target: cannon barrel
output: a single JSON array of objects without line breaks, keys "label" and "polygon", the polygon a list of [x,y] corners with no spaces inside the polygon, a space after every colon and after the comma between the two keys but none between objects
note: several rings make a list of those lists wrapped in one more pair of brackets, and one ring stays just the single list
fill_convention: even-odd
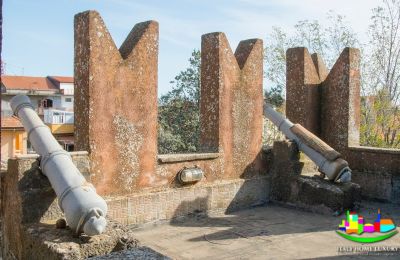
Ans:
[{"label": "cannon barrel", "polygon": [[49,180],[58,198],[58,202],[59,206],[64,213],[67,222],[71,229],[77,234],[84,233],[90,236],[100,234],[104,231],[107,223],[105,218],[107,211],[107,205],[103,198],[98,195],[93,185],[87,182],[83,176],[74,164],[69,154],[60,145],[53,136],[50,130],[42,121],[34,110],[29,98],[24,95],[17,95],[11,99],[10,104],[15,115],[19,117],[24,127],[28,134],[28,138],[36,152],[40,155],[40,167]]},{"label": "cannon barrel", "polygon": [[342,158],[340,154],[327,144],[299,124],[295,124],[273,109],[269,104],[265,103],[264,106],[264,115],[275,124],[278,128],[287,138],[296,142],[298,148],[306,154],[318,167],[320,172],[324,173],[329,180],[337,182],[351,182],[351,171],[347,162]]}]

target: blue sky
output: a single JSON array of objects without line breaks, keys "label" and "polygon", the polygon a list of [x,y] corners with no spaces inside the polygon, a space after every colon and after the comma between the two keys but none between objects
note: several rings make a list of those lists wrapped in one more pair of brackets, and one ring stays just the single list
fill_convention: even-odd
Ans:
[{"label": "blue sky", "polygon": [[129,32],[136,23],[148,20],[157,20],[160,26],[159,75],[159,96],[172,88],[170,82],[178,72],[188,67],[187,61],[193,49],[200,48],[201,35],[209,32],[222,31],[226,34],[233,50],[240,40],[251,38],[260,38],[266,41],[268,34],[273,26],[279,26],[290,31],[298,20],[318,20],[323,24],[325,20],[326,13],[330,10],[346,16],[351,27],[358,33],[360,38],[364,40],[371,13],[371,9],[382,3],[380,0],[359,0],[355,1],[343,0],[271,0],[267,1],[255,0],[203,0],[199,1],[125,0],[81,0],[77,1],[57,0],[4,0],[3,5],[3,59],[5,63],[6,74],[16,75],[37,76],[55,75],[72,76],[73,72],[73,18],[75,14],[90,9],[99,11],[105,22],[117,46],[121,44]]}]

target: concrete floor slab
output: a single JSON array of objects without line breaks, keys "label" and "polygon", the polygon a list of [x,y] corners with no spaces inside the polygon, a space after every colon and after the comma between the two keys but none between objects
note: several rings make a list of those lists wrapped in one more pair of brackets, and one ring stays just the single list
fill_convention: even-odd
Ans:
[{"label": "concrete floor slab", "polygon": [[[331,258],[342,257],[337,250],[341,247],[354,247],[361,249],[370,246],[383,246],[397,248],[400,252],[400,234],[382,242],[371,244],[362,244],[346,240],[335,233],[337,227],[345,215],[337,216],[323,215],[287,208],[272,204],[265,206],[244,210],[228,215],[217,213],[206,215],[198,215],[177,219],[167,223],[135,229],[135,234],[142,244],[148,246],[161,253],[174,259],[292,259]],[[371,223],[375,220],[378,207],[382,213],[382,218],[392,218],[396,224],[400,223],[400,207],[395,205],[378,203],[364,202],[362,208],[357,212],[365,217],[367,222]],[[364,256],[352,256],[346,258],[364,258]],[[393,259],[399,259],[399,254],[393,257]]]}]

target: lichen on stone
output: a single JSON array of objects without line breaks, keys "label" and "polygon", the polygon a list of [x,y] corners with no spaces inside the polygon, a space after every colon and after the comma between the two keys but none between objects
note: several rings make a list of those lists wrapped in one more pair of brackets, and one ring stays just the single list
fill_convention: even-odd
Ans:
[{"label": "lichen on stone", "polygon": [[135,181],[139,173],[139,158],[138,154],[143,143],[143,137],[139,133],[134,124],[122,116],[117,114],[113,119],[113,126],[116,132],[115,137],[115,143],[119,150],[118,163],[120,166],[121,171],[120,171],[118,176],[118,180],[125,190],[130,191],[134,187]]}]

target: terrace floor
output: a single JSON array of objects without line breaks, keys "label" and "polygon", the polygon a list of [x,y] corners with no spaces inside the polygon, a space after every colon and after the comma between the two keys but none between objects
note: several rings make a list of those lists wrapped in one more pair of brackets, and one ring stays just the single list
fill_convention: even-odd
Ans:
[{"label": "terrace floor", "polygon": [[[171,222],[139,228],[135,230],[136,235],[143,245],[147,246],[173,259],[286,259],[333,258],[344,257],[338,251],[339,247],[354,247],[360,249],[371,246],[395,247],[399,252],[390,258],[399,259],[400,255],[400,234],[381,242],[370,244],[362,244],[346,240],[335,233],[339,224],[345,217],[345,213],[339,216],[321,215],[280,206],[273,204],[240,211],[229,215],[218,213],[207,215],[196,215],[175,220]],[[376,218],[377,209],[381,208],[382,218],[392,218],[397,226],[400,222],[400,206],[396,205],[364,201],[358,213],[366,218],[366,223],[372,223]],[[366,256],[354,255],[346,256],[352,259],[366,258]]]}]

